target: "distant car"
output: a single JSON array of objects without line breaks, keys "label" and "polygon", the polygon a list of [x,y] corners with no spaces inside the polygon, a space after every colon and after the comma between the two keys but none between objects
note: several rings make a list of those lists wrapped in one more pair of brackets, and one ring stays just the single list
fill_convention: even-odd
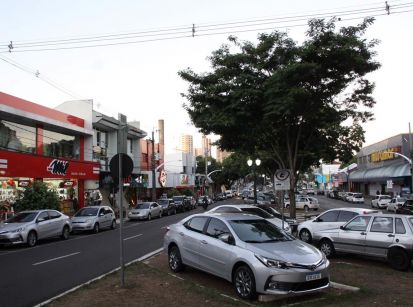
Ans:
[{"label": "distant car", "polygon": [[[261,205],[259,204],[256,206],[264,210],[268,213],[272,215],[277,218],[281,219],[282,220],[283,215],[272,205]],[[291,218],[287,217],[284,214],[284,222],[288,223],[289,227],[290,226],[292,233],[295,233],[297,231],[298,223],[296,219]]]},{"label": "distant car", "polygon": [[391,211],[395,213],[396,213],[398,208],[399,208],[406,202],[407,198],[401,197],[394,197],[396,198],[392,198],[390,202],[387,205],[387,209],[385,209],[389,212]]},{"label": "distant car", "polygon": [[[266,195],[257,195],[257,204],[264,205],[271,205],[271,200],[270,198],[265,196]],[[244,198],[245,203],[248,204],[254,204],[255,202],[254,196],[252,195],[251,195],[246,198]]]},{"label": "distant car", "polygon": [[191,209],[192,209],[196,208],[197,204],[195,198],[192,196],[186,196],[186,200],[189,202],[190,208]]},{"label": "distant car", "polygon": [[388,203],[390,203],[391,199],[392,198],[388,195],[375,195],[371,201],[371,207],[374,208],[386,208]]},{"label": "distant car", "polygon": [[321,252],[314,247],[296,239],[264,219],[253,215],[233,214],[224,213],[220,214],[207,212],[203,214],[192,215],[179,222],[168,227],[164,239],[164,249],[168,255],[168,262],[170,269],[174,272],[182,271],[186,265],[199,269],[232,282],[237,295],[243,299],[254,299],[258,293],[277,295],[286,295],[319,291],[329,286],[329,262]]},{"label": "distant car", "polygon": [[231,190],[228,190],[224,192],[227,198],[232,198],[234,196]]},{"label": "distant car", "polygon": [[211,205],[213,202],[213,200],[208,196],[205,195],[198,198],[198,206],[202,206],[204,203],[204,197],[206,197],[208,202],[208,205]]},{"label": "distant car", "polygon": [[114,211],[108,206],[88,206],[81,209],[75,213],[71,220],[73,231],[92,231],[97,234],[101,229],[105,228],[109,228],[114,229],[116,226],[116,217]]},{"label": "distant car", "polygon": [[413,215],[413,200],[411,199],[407,200],[405,202],[400,208],[396,209],[396,213],[400,214]]},{"label": "distant car", "polygon": [[69,217],[56,210],[32,210],[30,211],[23,211],[1,223],[0,224],[0,244],[5,245],[26,244],[30,247],[35,246],[39,240],[54,237],[60,237],[65,240],[69,237],[72,228]]},{"label": "distant car", "polygon": [[309,195],[315,195],[315,191],[314,188],[307,188],[306,190],[306,194]]},{"label": "distant car", "polygon": [[128,216],[129,220],[139,220],[144,219],[151,220],[153,216],[154,217],[162,217],[162,208],[158,203],[154,202],[145,202],[138,204],[135,208],[129,211]]},{"label": "distant car", "polygon": [[354,217],[361,214],[373,213],[377,213],[380,211],[371,209],[353,208],[345,208],[341,208],[331,209],[326,211],[314,218],[303,222],[298,225],[298,235],[301,240],[307,243],[311,243],[314,232],[322,230],[338,228],[347,222]]},{"label": "distant car", "polygon": [[387,260],[394,269],[406,271],[410,268],[412,260],[413,250],[413,217],[407,215],[385,214],[367,214],[357,216],[344,225],[339,228],[315,232],[313,238],[315,242],[317,242],[320,249],[327,257],[332,257],[337,252],[342,252],[375,257]]},{"label": "distant car", "polygon": [[364,197],[362,193],[352,193],[352,194],[348,196],[348,201],[351,203],[360,203],[364,204]]},{"label": "distant car", "polygon": [[159,198],[158,203],[162,208],[162,215],[168,215],[176,214],[177,210],[174,201],[173,203],[173,199],[163,198],[165,199],[160,199]]},{"label": "distant car", "polygon": [[352,198],[354,194],[353,192],[347,192],[346,194],[345,201],[350,202],[350,201]]},{"label": "distant car", "polygon": [[216,195],[215,193],[214,199],[215,201],[219,201],[226,200],[227,198],[225,194],[226,193],[217,193]]},{"label": "distant car", "polygon": [[345,201],[347,194],[347,192],[341,191],[342,192],[338,192],[338,197],[340,200],[344,200]]},{"label": "distant car", "polygon": [[185,195],[176,195],[178,196],[173,196],[172,198],[174,202],[178,212],[182,212],[190,210],[192,208],[190,202]]},{"label": "distant car", "polygon": [[[261,217],[266,219],[281,229],[282,229],[282,220],[276,217],[257,207],[252,205],[245,204],[243,205],[224,205],[218,206],[208,211],[209,212],[214,213],[212,212],[219,213],[241,213],[250,214]],[[284,229],[286,232],[291,233],[291,229],[288,224],[284,223]]]},{"label": "distant car", "polygon": [[[317,199],[317,201],[313,201],[310,197],[300,196],[296,198],[296,209],[304,209],[306,212],[310,210],[310,209],[317,210],[319,209],[319,204]],[[290,200],[286,200],[288,201],[285,201],[285,207],[288,208],[289,208],[290,204]]]}]

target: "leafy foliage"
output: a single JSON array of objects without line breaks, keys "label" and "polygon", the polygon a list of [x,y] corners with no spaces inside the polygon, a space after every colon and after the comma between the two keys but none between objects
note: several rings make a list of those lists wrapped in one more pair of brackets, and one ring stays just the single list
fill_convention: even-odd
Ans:
[{"label": "leafy foliage", "polygon": [[25,210],[50,209],[60,210],[59,201],[58,197],[55,191],[51,190],[48,190],[47,186],[44,182],[38,181],[34,181],[31,187],[26,188],[21,199],[17,200],[15,204],[15,210],[19,212]]}]

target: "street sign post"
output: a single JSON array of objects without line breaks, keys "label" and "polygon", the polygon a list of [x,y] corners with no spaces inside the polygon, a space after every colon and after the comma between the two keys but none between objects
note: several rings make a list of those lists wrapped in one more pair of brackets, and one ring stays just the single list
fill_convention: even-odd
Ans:
[{"label": "street sign post", "polygon": [[274,190],[276,191],[280,191],[281,214],[282,216],[282,229],[284,229],[284,191],[289,190],[290,188],[290,180],[291,170],[285,169],[280,169],[275,172],[274,177]]}]

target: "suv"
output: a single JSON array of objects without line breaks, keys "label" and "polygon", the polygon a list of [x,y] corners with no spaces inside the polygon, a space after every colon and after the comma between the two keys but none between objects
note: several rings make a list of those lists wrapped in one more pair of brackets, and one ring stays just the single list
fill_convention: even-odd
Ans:
[{"label": "suv", "polygon": [[344,225],[338,228],[315,232],[313,238],[314,241],[319,243],[319,248],[327,257],[331,257],[337,252],[342,252],[375,257],[387,260],[394,269],[406,271],[410,268],[413,254],[413,217],[408,215],[384,214],[366,214],[357,216]]},{"label": "suv", "polygon": [[390,203],[391,199],[392,198],[388,195],[376,195],[371,201],[371,207],[374,208],[374,207],[379,208],[387,208],[387,204]]},{"label": "suv", "polygon": [[164,198],[165,199],[160,199],[157,201],[158,203],[162,208],[162,213],[163,215],[167,215],[176,214],[177,210],[174,202],[172,199]]},{"label": "suv", "polygon": [[172,199],[175,204],[177,212],[182,212],[187,211],[191,209],[190,201],[183,195],[179,195],[177,196],[172,196],[174,197]]},{"label": "suv", "polygon": [[378,213],[378,210],[367,209],[357,208],[346,208],[339,208],[328,210],[314,218],[303,222],[298,225],[298,235],[301,240],[308,243],[312,242],[313,233],[321,230],[338,228],[354,217],[361,214],[372,213]]}]

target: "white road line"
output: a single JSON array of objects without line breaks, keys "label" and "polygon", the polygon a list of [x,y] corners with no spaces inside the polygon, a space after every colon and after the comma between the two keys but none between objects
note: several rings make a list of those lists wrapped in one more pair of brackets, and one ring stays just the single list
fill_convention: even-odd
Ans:
[{"label": "white road line", "polygon": [[79,254],[80,254],[80,252],[76,252],[71,254],[70,254],[59,257],[58,257],[51,259],[36,263],[32,264],[34,266],[40,265],[46,263],[54,261],[65,258]]},{"label": "white road line", "polygon": [[134,238],[142,236],[142,234],[139,234],[131,237],[125,238],[124,237],[123,241],[129,240]]},{"label": "white road line", "polygon": [[176,278],[182,280],[186,280],[183,278],[170,273],[167,274],[169,275]]}]

